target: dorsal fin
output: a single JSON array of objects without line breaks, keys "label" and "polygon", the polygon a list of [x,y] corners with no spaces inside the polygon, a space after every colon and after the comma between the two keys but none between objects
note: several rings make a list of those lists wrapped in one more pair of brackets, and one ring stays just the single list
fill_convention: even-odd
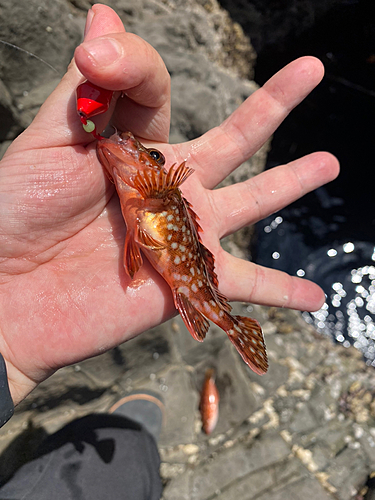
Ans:
[{"label": "dorsal fin", "polygon": [[148,169],[138,172],[133,181],[133,185],[144,199],[151,198],[164,198],[177,189],[194,171],[193,169],[186,166],[185,162],[182,162],[177,168],[175,163],[167,173],[164,169],[157,171],[153,169]]},{"label": "dorsal fin", "polygon": [[187,211],[194,226],[197,233],[198,240],[201,241],[199,234],[201,232],[203,232],[203,230],[198,222],[198,220],[200,220],[199,216],[196,214],[192,207],[192,204],[189,202],[184,198],[183,197],[183,202],[185,203]]},{"label": "dorsal fin", "polygon": [[215,271],[215,261],[214,256],[211,251],[206,248],[200,241],[199,244],[199,249],[202,254],[207,270],[207,274],[212,286],[212,290],[216,298],[226,312],[230,312],[232,308],[228,302],[228,299],[220,292],[218,288],[219,284],[217,275]]},{"label": "dorsal fin", "polygon": [[226,312],[230,312],[232,308],[228,302],[228,299],[220,292],[218,288],[219,284],[217,275],[215,271],[215,261],[214,256],[211,251],[206,248],[203,244],[200,237],[200,232],[204,232],[198,222],[199,218],[192,208],[192,204],[183,198],[184,203],[192,224],[195,229],[198,242],[198,250],[201,254],[206,267],[207,273],[208,278],[211,284],[212,291],[218,301]]}]

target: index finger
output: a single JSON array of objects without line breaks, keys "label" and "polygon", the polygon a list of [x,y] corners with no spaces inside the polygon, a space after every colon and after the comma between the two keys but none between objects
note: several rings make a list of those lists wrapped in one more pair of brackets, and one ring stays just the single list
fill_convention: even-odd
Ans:
[{"label": "index finger", "polygon": [[[209,131],[201,137],[183,145],[179,151],[183,158],[189,157],[198,164],[197,172],[206,188],[212,188],[221,182],[232,171],[256,152],[272,134],[293,108],[299,104],[315,87],[322,79],[324,71],[322,63],[314,57],[303,57],[292,62],[282,69],[275,75],[261,88],[255,92],[233,113],[219,126]],[[202,170],[199,165],[213,164],[214,168]]]}]

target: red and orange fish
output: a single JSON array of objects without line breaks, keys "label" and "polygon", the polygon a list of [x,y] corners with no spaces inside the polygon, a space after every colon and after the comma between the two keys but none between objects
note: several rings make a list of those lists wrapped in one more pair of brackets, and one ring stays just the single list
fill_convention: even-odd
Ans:
[{"label": "red and orange fish", "polygon": [[268,363],[263,336],[259,323],[252,318],[230,315],[231,307],[218,288],[218,279],[214,269],[214,258],[212,253],[203,245],[199,235],[201,229],[191,205],[182,195],[180,186],[194,171],[183,162],[179,166],[173,165],[167,172],[164,166],[164,157],[158,150],[145,148],[131,133],[114,134],[110,139],[101,138],[97,144],[98,158],[114,182],[119,196],[122,212],[127,228],[124,252],[124,268],[132,279],[142,265],[142,252],[167,282],[172,291],[175,305],[192,337],[199,341],[203,341],[209,328],[208,318],[225,331],[243,359],[253,371],[261,375],[267,371]]},{"label": "red and orange fish", "polygon": [[215,381],[215,374],[213,369],[207,369],[204,382],[202,387],[199,410],[200,409],[202,424],[202,429],[207,434],[211,434],[217,423],[219,415],[219,401],[220,399],[218,390]]}]

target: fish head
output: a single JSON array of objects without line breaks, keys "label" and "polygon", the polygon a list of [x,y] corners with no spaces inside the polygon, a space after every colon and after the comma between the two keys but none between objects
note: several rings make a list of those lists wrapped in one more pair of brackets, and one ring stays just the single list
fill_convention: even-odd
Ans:
[{"label": "fish head", "polygon": [[160,171],[165,163],[165,159],[162,153],[154,148],[146,148],[135,138],[131,132],[114,133],[110,138],[102,138],[97,143],[97,154],[101,163],[106,169],[109,175],[113,178],[113,170],[115,168],[119,176],[126,179],[140,170],[153,169]]}]

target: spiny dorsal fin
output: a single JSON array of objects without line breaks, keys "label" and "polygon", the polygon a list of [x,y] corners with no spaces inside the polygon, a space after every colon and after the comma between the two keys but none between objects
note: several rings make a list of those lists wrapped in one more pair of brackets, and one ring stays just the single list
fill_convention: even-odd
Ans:
[{"label": "spiny dorsal fin", "polygon": [[151,198],[163,198],[172,192],[179,188],[179,186],[195,171],[187,166],[183,161],[177,168],[175,163],[166,174],[164,170],[156,171],[153,169],[149,169],[138,172],[134,180],[133,185],[144,199]]}]

